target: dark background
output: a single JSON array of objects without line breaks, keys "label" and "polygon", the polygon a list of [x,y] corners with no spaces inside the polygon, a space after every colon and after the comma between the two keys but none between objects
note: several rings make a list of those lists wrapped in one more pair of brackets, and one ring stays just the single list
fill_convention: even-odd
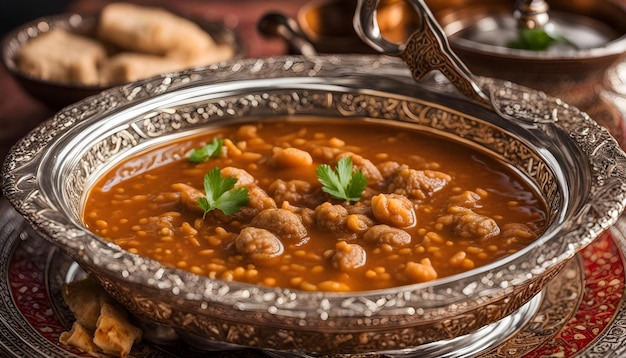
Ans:
[{"label": "dark background", "polygon": [[3,0],[0,4],[0,35],[4,36],[7,32],[23,23],[30,21],[43,16],[62,13],[69,3],[69,0]]}]

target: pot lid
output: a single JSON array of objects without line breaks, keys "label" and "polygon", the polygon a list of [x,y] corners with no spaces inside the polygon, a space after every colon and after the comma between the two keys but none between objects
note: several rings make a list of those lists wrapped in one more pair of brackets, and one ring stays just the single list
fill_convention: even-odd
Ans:
[{"label": "pot lid", "polygon": [[561,58],[598,57],[623,53],[626,49],[626,9],[608,1],[599,2],[594,11],[590,11],[585,1],[575,3],[558,0],[553,0],[548,3],[542,0],[520,0],[514,3],[495,1],[482,1],[477,4],[462,3],[436,11],[440,22],[453,47],[462,47],[473,52],[481,52],[514,57],[552,59]]}]

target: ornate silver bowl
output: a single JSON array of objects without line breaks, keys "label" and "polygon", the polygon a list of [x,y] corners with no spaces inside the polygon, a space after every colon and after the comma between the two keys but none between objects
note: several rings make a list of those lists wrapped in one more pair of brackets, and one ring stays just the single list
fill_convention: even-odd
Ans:
[{"label": "ornate silver bowl", "polygon": [[[577,109],[543,93],[500,80],[480,78],[483,88],[488,88],[496,112],[466,99],[445,79],[432,74],[417,84],[401,61],[381,56],[327,56],[311,58],[291,57],[243,60],[159,77],[110,89],[66,108],[34,130],[13,147],[2,169],[2,190],[11,203],[42,237],[59,247],[102,283],[106,290],[133,313],[148,322],[165,325],[190,340],[222,347],[249,346],[271,351],[314,355],[380,352],[414,352],[429,343],[467,335],[511,315],[534,298],[569,260],[617,220],[626,204],[626,156],[606,130]],[[307,292],[216,280],[164,266],[153,260],[133,254],[86,231],[80,219],[84,196],[97,177],[122,158],[155,145],[202,131],[210,126],[255,120],[262,121],[280,116],[314,116],[349,119],[356,125],[367,119],[405,126],[458,141],[487,153],[517,171],[540,193],[548,207],[548,227],[538,240],[520,252],[462,274],[430,282],[382,290],[351,293]]]}]

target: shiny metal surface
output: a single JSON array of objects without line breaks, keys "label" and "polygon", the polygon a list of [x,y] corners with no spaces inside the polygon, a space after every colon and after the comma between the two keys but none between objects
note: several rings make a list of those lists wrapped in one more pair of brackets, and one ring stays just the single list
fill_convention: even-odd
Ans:
[{"label": "shiny metal surface", "polygon": [[531,29],[544,27],[549,22],[549,13],[548,15],[549,6],[547,2],[543,0],[516,0],[513,12],[513,16],[516,20],[518,28],[527,28]]},{"label": "shiny metal surface", "polygon": [[401,57],[411,70],[414,78],[420,80],[433,70],[437,70],[444,74],[463,94],[482,105],[491,107],[489,94],[484,93],[474,76],[452,50],[446,36],[428,7],[423,0],[411,0],[410,3],[421,18],[420,25],[410,36],[406,43],[400,44],[389,41],[383,35],[379,28],[376,10],[381,0],[371,1],[359,0],[357,6],[353,22],[356,30],[362,40],[381,53]]},{"label": "shiny metal surface", "polygon": [[[99,280],[110,293],[136,315],[170,326],[210,342],[251,346],[264,349],[309,354],[412,350],[424,344],[469,334],[510,315],[536,296],[561,270],[569,260],[615,222],[626,204],[626,156],[608,132],[575,108],[545,94],[504,81],[480,78],[482,86],[489,86],[497,113],[462,97],[447,80],[432,76],[417,84],[401,62],[386,56],[324,56],[312,58],[294,57],[245,60],[162,76],[112,89],[64,109],[21,140],[9,154],[2,171],[2,190],[13,205],[42,237],[57,246]],[[82,199],[96,177],[120,158],[143,149],[220,124],[281,117],[318,116],[352,119],[356,125],[364,119],[392,123],[459,141],[479,149],[514,168],[534,186],[548,203],[550,224],[542,236],[526,249],[490,265],[445,279],[386,290],[351,293],[300,292],[211,279],[168,267],[125,251],[86,231],[80,221]]]}]

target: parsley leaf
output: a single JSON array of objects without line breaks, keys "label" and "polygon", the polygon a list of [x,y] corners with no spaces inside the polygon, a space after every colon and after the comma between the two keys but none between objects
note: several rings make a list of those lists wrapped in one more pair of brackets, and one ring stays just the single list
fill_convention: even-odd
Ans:
[{"label": "parsley leaf", "polygon": [[519,29],[518,38],[514,41],[512,41],[507,45],[511,48],[538,51],[543,51],[548,49],[552,45],[558,43],[569,45],[574,47],[576,47],[563,36],[551,34],[543,28],[523,28]]},{"label": "parsley leaf", "polygon": [[322,185],[322,190],[336,198],[354,202],[360,200],[361,195],[367,184],[367,179],[361,171],[353,172],[353,164],[350,157],[344,157],[339,160],[334,171],[329,165],[325,164],[319,165],[316,171],[318,179]]},{"label": "parsley leaf", "polygon": [[189,160],[194,163],[199,163],[207,161],[211,158],[219,157],[221,154],[223,144],[223,140],[218,140],[217,138],[213,138],[212,142],[206,145],[199,149],[194,149],[190,155]]},{"label": "parsley leaf", "polygon": [[243,207],[249,203],[248,190],[242,187],[233,189],[238,179],[233,176],[222,178],[220,169],[216,167],[207,174],[205,174],[203,183],[206,194],[206,196],[198,199],[198,205],[204,212],[203,219],[209,211],[217,209],[221,210],[224,214],[229,215],[236,213]]}]

